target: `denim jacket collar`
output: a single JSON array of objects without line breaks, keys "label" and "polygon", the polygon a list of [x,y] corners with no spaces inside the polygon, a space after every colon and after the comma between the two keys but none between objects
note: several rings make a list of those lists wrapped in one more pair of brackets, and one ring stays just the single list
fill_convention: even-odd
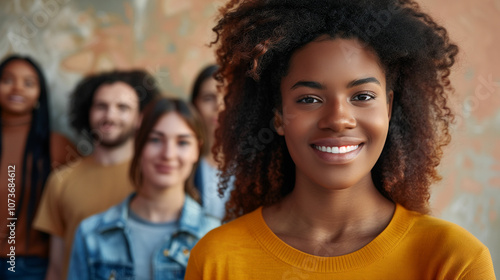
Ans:
[{"label": "denim jacket collar", "polygon": [[[179,221],[179,232],[185,232],[198,238],[201,238],[204,234],[200,227],[201,225],[200,221],[204,218],[204,213],[200,205],[193,199],[190,196],[186,195],[185,200]],[[124,201],[114,208],[117,211],[108,211],[104,217],[104,221],[97,229],[98,232],[102,233],[109,230],[126,228],[128,217],[129,205],[132,199],[136,194],[135,192],[127,197]]]}]

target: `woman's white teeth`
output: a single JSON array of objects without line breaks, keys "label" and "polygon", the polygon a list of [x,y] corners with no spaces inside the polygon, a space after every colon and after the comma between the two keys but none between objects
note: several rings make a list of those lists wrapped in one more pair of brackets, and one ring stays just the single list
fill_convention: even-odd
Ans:
[{"label": "woman's white teeth", "polygon": [[358,145],[339,146],[341,147],[334,146],[332,147],[326,146],[315,146],[317,145],[313,146],[318,150],[324,152],[337,154],[341,154],[350,152],[357,149],[360,146]]}]

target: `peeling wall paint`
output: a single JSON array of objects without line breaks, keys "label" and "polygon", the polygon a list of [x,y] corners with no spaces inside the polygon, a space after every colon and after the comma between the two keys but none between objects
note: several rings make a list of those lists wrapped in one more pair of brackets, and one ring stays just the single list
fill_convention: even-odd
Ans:
[{"label": "peeling wall paint", "polygon": [[155,76],[167,96],[187,97],[193,79],[200,68],[214,61],[213,51],[207,45],[213,37],[211,29],[215,22],[215,14],[217,10],[217,2],[201,0],[186,0],[180,1],[168,0],[88,1],[66,0],[18,0],[0,2],[0,58],[14,52],[32,56],[42,65],[48,78],[51,90],[52,122],[55,129],[70,134],[66,120],[68,95],[79,80],[85,75],[105,70],[141,68],[145,69]]},{"label": "peeling wall paint", "polygon": [[458,224],[465,228],[488,246],[494,262],[497,278],[500,278],[500,66],[500,53],[497,46],[500,42],[498,31],[500,24],[500,0],[462,1],[441,0],[437,1],[420,0],[421,6],[433,15],[435,19],[447,28],[451,38],[460,48],[458,59],[451,76],[456,98],[453,108],[457,114],[456,123],[452,132],[452,142],[445,150],[445,156],[439,168],[444,179],[434,187],[431,200],[434,215]]}]

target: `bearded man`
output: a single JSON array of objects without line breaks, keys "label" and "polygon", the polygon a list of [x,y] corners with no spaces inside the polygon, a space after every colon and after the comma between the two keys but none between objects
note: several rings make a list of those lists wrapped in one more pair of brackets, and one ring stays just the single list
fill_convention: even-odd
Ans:
[{"label": "bearded man", "polygon": [[154,78],[143,71],[136,70],[132,71],[115,71],[89,76],[80,82],[71,96],[70,109],[70,124],[84,139],[76,144],[82,154],[94,149],[90,154],[52,173],[48,179],[34,223],[36,229],[50,234],[49,264],[46,279],[66,279],[68,263],[75,231],[80,222],[91,215],[101,212],[123,200],[134,189],[127,175],[133,151],[133,137],[140,124],[140,114],[145,105],[159,94]]}]

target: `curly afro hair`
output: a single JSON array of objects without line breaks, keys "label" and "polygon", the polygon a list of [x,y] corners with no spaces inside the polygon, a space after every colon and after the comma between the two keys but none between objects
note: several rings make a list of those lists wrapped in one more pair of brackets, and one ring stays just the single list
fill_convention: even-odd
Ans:
[{"label": "curly afro hair", "polygon": [[327,35],[332,38],[357,39],[365,46],[377,54],[386,73],[387,89],[394,92],[392,114],[387,140],[380,157],[372,170],[372,177],[377,188],[384,196],[408,209],[424,213],[429,213],[429,186],[440,179],[436,169],[442,157],[442,147],[450,142],[449,128],[454,116],[447,104],[448,95],[453,92],[449,79],[450,69],[458,52],[458,47],[450,42],[446,29],[438,24],[412,0],[265,0],[239,1],[233,0],[220,9],[221,17],[213,30],[217,36],[213,44],[217,45],[217,62],[221,67],[216,76],[219,82],[223,83],[227,94],[225,98],[226,108],[220,115],[221,128],[216,131],[217,142],[212,152],[222,152],[220,193],[228,187],[231,176],[235,176],[235,188],[227,205],[226,220],[230,220],[254,210],[260,206],[273,205],[293,190],[295,178],[295,166],[287,150],[284,138],[277,135],[273,127],[275,111],[281,112],[280,81],[287,73],[290,58],[295,51],[322,35]]},{"label": "curly afro hair", "polygon": [[112,84],[118,82],[122,82],[127,84],[134,89],[139,99],[139,108],[141,112],[147,104],[154,99],[160,96],[160,92],[155,78],[144,70],[129,70],[125,71],[117,70],[100,73],[87,76],[79,82],[72,94],[70,100],[70,115],[69,113],[70,124],[75,131],[81,135],[87,137],[91,135],[91,129],[89,121],[89,115],[95,93],[100,86]]}]

